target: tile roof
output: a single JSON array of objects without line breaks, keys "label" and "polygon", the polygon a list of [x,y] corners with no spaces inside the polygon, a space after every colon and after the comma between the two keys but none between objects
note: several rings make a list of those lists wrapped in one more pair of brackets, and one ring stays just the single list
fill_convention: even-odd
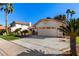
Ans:
[{"label": "tile roof", "polygon": [[4,26],[0,26],[0,30],[2,29],[6,29],[5,28]]},{"label": "tile roof", "polygon": [[17,24],[27,24],[27,22],[14,22]]},{"label": "tile roof", "polygon": [[29,24],[29,22],[24,22],[12,21],[16,24]]},{"label": "tile roof", "polygon": [[48,19],[44,18],[46,19],[42,19],[38,21],[38,22],[33,25],[34,26],[41,22],[48,21],[50,21],[62,23],[64,24],[64,23],[56,19]]}]

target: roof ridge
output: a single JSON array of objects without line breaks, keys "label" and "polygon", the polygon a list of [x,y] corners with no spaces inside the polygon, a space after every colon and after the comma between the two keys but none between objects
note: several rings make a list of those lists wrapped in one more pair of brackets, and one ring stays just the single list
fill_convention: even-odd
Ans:
[{"label": "roof ridge", "polygon": [[57,19],[51,18],[53,19],[42,18],[44,19],[41,19],[32,26],[34,26],[40,22],[44,20],[49,20],[56,21],[62,23],[64,22],[60,21]]}]

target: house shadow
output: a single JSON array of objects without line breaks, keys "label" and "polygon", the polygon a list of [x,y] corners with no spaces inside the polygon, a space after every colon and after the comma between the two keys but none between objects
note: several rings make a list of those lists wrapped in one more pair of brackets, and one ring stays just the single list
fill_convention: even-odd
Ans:
[{"label": "house shadow", "polygon": [[24,38],[28,38],[39,39],[45,39],[46,37],[45,36],[41,36],[33,35],[22,35],[20,36],[16,35],[16,37]]},{"label": "house shadow", "polygon": [[61,38],[63,37],[51,36],[47,36],[35,35],[22,35],[18,36],[20,35],[15,35],[15,37],[26,38],[28,38],[39,39],[51,38]]},{"label": "house shadow", "polygon": [[18,56],[70,56],[70,54],[45,54],[45,51],[40,50],[40,51],[33,49],[35,50],[25,50],[28,52],[23,52],[17,55]]},{"label": "house shadow", "polygon": [[33,36],[29,36],[29,38],[38,39],[44,39],[48,37],[44,36],[32,35]]},{"label": "house shadow", "polygon": [[47,36],[35,35],[32,35],[28,36],[21,36],[21,38],[28,38],[39,39],[51,38],[57,38],[54,36]]}]

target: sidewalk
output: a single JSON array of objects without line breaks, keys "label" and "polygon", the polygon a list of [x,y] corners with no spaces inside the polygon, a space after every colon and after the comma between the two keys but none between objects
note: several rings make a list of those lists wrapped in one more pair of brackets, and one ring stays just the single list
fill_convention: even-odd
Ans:
[{"label": "sidewalk", "polygon": [[3,56],[15,56],[27,50],[29,49],[23,47],[10,42],[5,40],[0,40],[0,55]]}]

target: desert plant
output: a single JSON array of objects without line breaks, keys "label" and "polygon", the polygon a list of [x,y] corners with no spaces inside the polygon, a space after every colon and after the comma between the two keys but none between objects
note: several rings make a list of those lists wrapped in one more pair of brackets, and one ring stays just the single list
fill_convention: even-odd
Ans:
[{"label": "desert plant", "polygon": [[72,55],[76,56],[77,55],[76,52],[76,38],[79,34],[79,20],[72,19],[72,20],[66,22],[68,23],[64,26],[60,26],[59,30],[63,32],[65,35],[70,36],[70,47],[71,51],[70,49],[71,55]]}]

